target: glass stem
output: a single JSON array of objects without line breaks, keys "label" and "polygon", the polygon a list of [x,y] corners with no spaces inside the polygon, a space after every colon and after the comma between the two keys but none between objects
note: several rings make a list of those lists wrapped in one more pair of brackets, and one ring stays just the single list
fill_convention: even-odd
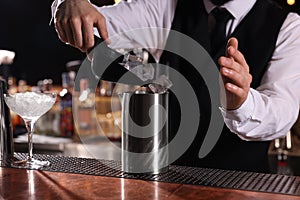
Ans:
[{"label": "glass stem", "polygon": [[28,133],[28,158],[27,156],[28,161],[31,161],[33,157],[33,146],[32,139],[34,127],[35,121],[29,121],[25,122],[25,123]]}]

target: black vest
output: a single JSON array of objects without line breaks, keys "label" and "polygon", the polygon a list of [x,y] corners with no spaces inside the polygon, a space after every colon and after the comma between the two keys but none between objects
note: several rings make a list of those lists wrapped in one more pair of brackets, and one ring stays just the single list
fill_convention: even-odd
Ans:
[{"label": "black vest", "polygon": [[[248,171],[269,172],[267,152],[270,142],[256,142],[244,141],[224,126],[222,133],[214,149],[203,159],[199,159],[198,154],[210,121],[210,101],[207,88],[202,78],[194,74],[198,74],[189,63],[175,55],[165,51],[161,59],[161,63],[166,63],[177,70],[187,78],[197,93],[200,109],[200,123],[197,135],[189,149],[173,164],[204,167],[238,170]],[[267,0],[258,0],[248,14],[241,22],[231,36],[237,37],[239,44],[239,49],[244,55],[250,67],[250,72],[254,78],[250,87],[257,88],[260,84],[261,80],[270,59],[274,51],[279,31],[288,13]],[[178,0],[177,6],[172,26],[172,29],[178,31],[191,37],[204,47],[210,53],[210,46],[208,28],[208,17],[202,0]],[[180,118],[180,111],[175,109],[179,106],[176,99],[173,95],[171,98],[171,140],[176,133]],[[220,55],[224,55],[226,43],[223,46],[213,58],[216,62]]]}]

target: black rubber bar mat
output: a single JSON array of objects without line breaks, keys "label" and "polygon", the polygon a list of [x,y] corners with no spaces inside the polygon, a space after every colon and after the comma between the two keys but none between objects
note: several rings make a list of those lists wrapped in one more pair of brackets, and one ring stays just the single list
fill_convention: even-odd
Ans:
[{"label": "black rubber bar mat", "polygon": [[[91,159],[87,158],[68,157],[52,155],[36,154],[33,157],[42,160],[47,160],[51,162],[51,165],[40,170],[55,172],[60,172],[102,176],[107,176],[121,178],[139,179],[143,180],[165,182],[171,183],[188,184],[217,187],[227,188],[252,191],[273,193],[295,195],[300,196],[300,177],[274,174],[268,174],[251,172],[247,172],[224,170],[217,169],[201,168],[178,166],[171,165],[168,171],[157,175],[141,174],[126,174],[121,171],[121,164],[119,161]],[[25,159],[26,154],[16,152],[15,157],[19,159]],[[4,167],[10,167],[10,160],[0,163]]]}]

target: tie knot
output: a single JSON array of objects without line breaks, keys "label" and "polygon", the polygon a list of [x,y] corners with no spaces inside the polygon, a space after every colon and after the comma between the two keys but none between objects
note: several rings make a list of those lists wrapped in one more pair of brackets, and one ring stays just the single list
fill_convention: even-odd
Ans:
[{"label": "tie knot", "polygon": [[212,14],[214,16],[216,21],[221,22],[219,21],[227,22],[232,16],[230,12],[225,8],[224,8],[217,7],[213,9]]}]

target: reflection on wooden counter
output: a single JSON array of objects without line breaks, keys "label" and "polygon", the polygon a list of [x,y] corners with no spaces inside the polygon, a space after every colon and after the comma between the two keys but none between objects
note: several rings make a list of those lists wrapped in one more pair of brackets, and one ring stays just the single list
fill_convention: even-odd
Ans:
[{"label": "reflection on wooden counter", "polygon": [[199,199],[204,200],[264,200],[268,199],[277,200],[298,200],[299,196],[286,195],[248,191],[211,187],[187,185],[188,184],[167,183],[151,181],[107,177],[64,173],[30,170],[6,168],[0,168],[0,196],[4,199],[90,199],[105,199],[109,200],[118,199],[127,200],[135,199],[152,200],[169,199],[176,200],[191,199],[195,200]]}]

